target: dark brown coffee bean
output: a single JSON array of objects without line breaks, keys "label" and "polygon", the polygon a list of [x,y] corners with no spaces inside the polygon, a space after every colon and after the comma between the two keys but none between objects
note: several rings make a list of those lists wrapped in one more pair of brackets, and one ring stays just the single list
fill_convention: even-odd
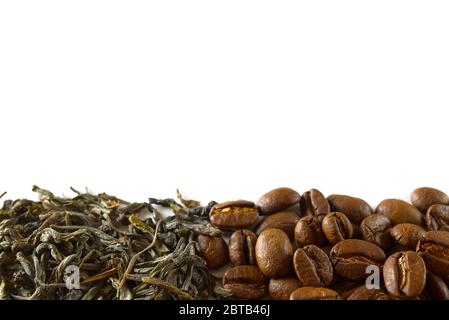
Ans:
[{"label": "dark brown coffee bean", "polygon": [[360,280],[364,279],[369,275],[366,272],[368,266],[374,265],[381,267],[386,257],[382,249],[374,244],[363,240],[353,239],[348,239],[340,242],[333,247],[330,255],[332,263],[336,272],[345,278],[353,280]]},{"label": "dark brown coffee bean", "polygon": [[230,237],[229,242],[229,257],[234,266],[243,265],[257,265],[255,253],[255,247],[257,239],[256,233],[255,235],[251,230],[245,229],[235,231]]},{"label": "dark brown coffee bean", "polygon": [[420,296],[426,284],[426,267],[424,261],[418,254],[413,251],[397,252],[390,256],[386,261],[383,268],[383,275],[386,289],[393,296],[402,298],[403,297],[408,298]]},{"label": "dark brown coffee bean", "polygon": [[332,211],[341,212],[345,214],[352,223],[356,224],[360,224],[362,220],[373,213],[371,206],[365,201],[359,198],[343,195],[333,194],[335,195],[331,195],[327,198],[329,202]]},{"label": "dark brown coffee bean", "polygon": [[242,265],[240,266],[236,266],[231,268],[226,271],[223,277],[223,287],[226,289],[230,289],[234,298],[241,299],[247,299],[252,300],[261,298],[265,296],[267,291],[267,287],[266,285],[267,279],[260,271],[256,266],[250,266]]},{"label": "dark brown coffee bean", "polygon": [[282,211],[300,202],[300,194],[294,190],[289,188],[277,188],[266,193],[257,201],[257,205],[259,209],[261,214],[267,215]]},{"label": "dark brown coffee bean", "polygon": [[427,268],[431,271],[443,276],[449,276],[449,232],[441,231],[429,231],[424,235],[423,239],[419,242],[417,247],[417,251],[421,256],[424,260]]},{"label": "dark brown coffee bean", "polygon": [[389,230],[391,228],[391,224],[389,220],[386,216],[378,214],[373,214],[364,219],[361,224],[360,227],[363,240],[373,243],[385,250],[391,247],[393,243],[393,239],[390,235]]},{"label": "dark brown coffee bean", "polygon": [[294,230],[296,224],[300,218],[295,212],[284,211],[282,212],[276,213],[266,217],[262,222],[258,228],[256,232],[258,234],[267,229],[273,228],[277,228],[283,230],[288,236],[292,241],[294,238]]},{"label": "dark brown coffee bean", "polygon": [[292,265],[293,249],[290,240],[285,232],[279,229],[267,229],[260,234],[257,240],[255,249],[257,262],[258,265],[263,274],[271,278],[279,278],[287,276],[292,269]]},{"label": "dark brown coffee bean", "polygon": [[411,195],[411,201],[414,206],[423,213],[427,213],[426,212],[430,206],[437,204],[449,205],[449,199],[448,195],[441,191],[437,189],[426,187],[421,187],[423,188],[418,188],[413,191]]},{"label": "dark brown coffee bean", "polygon": [[227,263],[228,259],[228,249],[226,243],[222,237],[212,237],[205,235],[199,235],[197,239],[200,254],[205,260],[207,264],[208,268],[213,270],[221,267]]},{"label": "dark brown coffee bean", "polygon": [[258,221],[259,215],[258,210],[253,202],[248,201],[244,200],[239,200],[235,201],[230,201],[214,205],[211,209],[210,214],[210,220],[213,225],[219,228],[228,229],[240,229],[250,227],[254,225]]},{"label": "dark brown coffee bean", "polygon": [[427,228],[430,230],[441,231],[449,231],[449,205],[442,205],[436,204],[438,205],[432,205],[427,211],[425,219]]},{"label": "dark brown coffee bean", "polygon": [[301,286],[301,285],[298,279],[293,277],[289,277],[287,278],[271,279],[269,283],[268,290],[270,295],[272,299],[277,300],[289,300],[290,294],[295,290]]},{"label": "dark brown coffee bean", "polygon": [[338,293],[330,289],[321,287],[301,287],[303,288],[299,288],[292,292],[290,296],[290,300],[338,300],[339,298]]},{"label": "dark brown coffee bean", "polygon": [[427,275],[427,279],[426,284],[425,291],[429,298],[433,300],[449,300],[449,289],[446,283],[443,278],[434,273],[428,271]]},{"label": "dark brown coffee bean", "polygon": [[398,224],[392,228],[391,227],[390,234],[394,238],[395,242],[410,249],[415,250],[418,243],[423,237],[426,231],[423,227],[416,225],[408,223],[401,223],[403,224]]},{"label": "dark brown coffee bean", "polygon": [[330,243],[335,244],[343,240],[347,239],[352,238],[353,234],[353,229],[352,225],[350,221],[346,216],[346,215],[340,212],[332,212],[325,216],[322,222],[322,228],[323,232]]},{"label": "dark brown coffee bean", "polygon": [[302,194],[301,198],[300,203],[301,212],[303,216],[314,216],[318,217],[320,216],[324,216],[330,212],[330,206],[328,201],[324,195],[320,191],[316,189],[312,189]]},{"label": "dark brown coffee bean", "polygon": [[386,199],[379,204],[376,209],[376,213],[385,215],[390,221],[393,226],[397,224],[404,223],[410,223],[418,225],[423,225],[423,216],[419,210],[410,204],[402,200],[396,199]]},{"label": "dark brown coffee bean", "polygon": [[350,296],[346,298],[348,299],[346,300],[390,300],[389,296],[386,292],[381,289],[369,289],[365,286],[367,285],[362,285],[352,292]]},{"label": "dark brown coffee bean", "polygon": [[312,244],[319,246],[323,246],[328,242],[322,230],[322,219],[318,217],[311,216],[307,216],[301,218],[297,223],[294,230],[295,242],[299,248]]},{"label": "dark brown coffee bean", "polygon": [[333,268],[329,258],[323,250],[313,244],[296,250],[293,257],[293,265],[297,276],[303,286],[320,287],[328,286],[331,282],[333,277]]}]

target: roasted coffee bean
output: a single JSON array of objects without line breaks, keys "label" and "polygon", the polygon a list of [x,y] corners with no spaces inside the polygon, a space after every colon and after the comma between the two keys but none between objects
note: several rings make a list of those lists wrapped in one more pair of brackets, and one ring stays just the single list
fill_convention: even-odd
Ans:
[{"label": "roasted coffee bean", "polygon": [[312,189],[302,194],[300,202],[301,214],[304,216],[314,216],[318,217],[320,216],[324,216],[330,212],[330,206],[328,201],[324,195],[320,191],[316,189]]},{"label": "roasted coffee bean", "polygon": [[222,237],[213,237],[205,235],[199,235],[197,239],[200,254],[205,260],[207,264],[208,268],[213,270],[221,267],[227,263],[228,259],[228,248],[225,241]]},{"label": "roasted coffee bean", "polygon": [[258,234],[267,229],[273,228],[277,228],[283,230],[288,236],[292,241],[294,238],[294,230],[296,224],[300,218],[295,212],[287,211],[279,212],[266,217],[262,222],[258,228],[256,232]]},{"label": "roasted coffee bean", "polygon": [[418,188],[413,191],[411,195],[411,201],[414,206],[423,213],[427,213],[426,212],[430,206],[437,204],[449,205],[449,196],[443,192],[437,189],[426,187],[421,187],[423,188]]},{"label": "roasted coffee bean", "polygon": [[293,258],[294,269],[297,276],[303,286],[320,287],[328,286],[332,282],[333,274],[333,268],[329,258],[323,250],[314,245],[309,245],[295,251]]},{"label": "roasted coffee bean", "polygon": [[365,201],[359,198],[343,195],[333,194],[335,195],[331,195],[327,198],[331,207],[331,211],[340,212],[344,213],[352,223],[356,224],[360,224],[362,220],[373,213],[371,206]]},{"label": "roasted coffee bean", "polygon": [[322,222],[321,218],[312,216],[307,216],[301,218],[297,223],[294,230],[295,244],[300,248],[312,244],[319,246],[323,246],[328,242],[322,230]]},{"label": "roasted coffee bean", "polygon": [[393,240],[389,232],[390,227],[391,229],[391,224],[389,220],[386,216],[378,214],[374,214],[365,218],[361,223],[360,227],[363,240],[373,243],[385,250],[391,247],[393,243]]},{"label": "roasted coffee bean", "polygon": [[423,227],[416,225],[408,223],[401,223],[403,224],[398,224],[392,228],[391,227],[390,234],[394,238],[395,242],[410,249],[415,250],[418,243],[423,237],[426,231]]},{"label": "roasted coffee bean", "polygon": [[277,300],[289,300],[290,294],[295,290],[301,286],[301,285],[298,279],[293,277],[286,278],[271,279],[268,286],[268,290],[270,295],[272,299]]},{"label": "roasted coffee bean", "polygon": [[290,240],[285,232],[279,229],[267,229],[260,234],[257,240],[255,249],[257,262],[258,265],[263,274],[271,278],[279,278],[287,276],[292,269],[292,265],[293,249]]},{"label": "roasted coffee bean", "polygon": [[416,297],[420,295],[424,289],[426,282],[426,267],[424,261],[418,254],[413,251],[397,252],[390,256],[386,261],[383,268],[383,274],[386,290],[392,295],[400,298],[404,297],[407,298]]},{"label": "roasted coffee bean", "polygon": [[250,230],[246,229],[242,229],[236,231],[231,234],[228,247],[229,249],[229,257],[234,266],[243,265],[257,265],[255,253],[255,248],[257,237],[255,233]]},{"label": "roasted coffee bean", "polygon": [[404,223],[410,223],[418,225],[423,225],[423,216],[419,210],[410,204],[402,200],[396,199],[386,199],[379,204],[376,209],[376,213],[385,215],[390,221],[393,226],[397,224]]},{"label": "roasted coffee bean", "polygon": [[329,287],[331,289],[337,292],[338,292],[340,298],[346,300],[354,291],[360,287],[363,282],[359,281],[350,281],[344,278],[335,273],[334,277],[333,282]]},{"label": "roasted coffee bean", "polygon": [[261,214],[267,215],[282,211],[300,202],[300,194],[294,190],[289,188],[277,188],[266,193],[257,201],[257,205],[259,209]]},{"label": "roasted coffee bean", "polygon": [[340,242],[333,247],[331,251],[330,258],[336,272],[345,278],[353,280],[358,280],[365,279],[368,275],[366,272],[368,266],[374,265],[381,267],[386,257],[382,249],[374,244],[363,240],[353,239],[348,239]]},{"label": "roasted coffee bean", "polygon": [[427,276],[425,291],[429,298],[435,300],[449,300],[449,289],[446,283],[443,278],[432,272],[428,271]]},{"label": "roasted coffee bean", "polygon": [[332,212],[324,217],[322,224],[322,228],[323,232],[330,243],[335,244],[343,240],[347,239],[352,238],[353,234],[353,229],[352,225],[350,221],[346,216],[346,215],[340,212]]},{"label": "roasted coffee bean", "polygon": [[267,291],[267,286],[266,284],[267,280],[257,267],[253,266],[242,265],[240,266],[236,266],[231,268],[226,271],[223,277],[223,287],[226,289],[230,289],[234,298],[241,299],[247,299],[252,300],[261,298],[265,296]]},{"label": "roasted coffee bean", "polygon": [[368,289],[366,285],[362,285],[352,292],[350,296],[346,298],[348,299],[346,300],[390,300],[389,296],[386,292],[381,289]]},{"label": "roasted coffee bean", "polygon": [[258,221],[259,215],[258,210],[253,202],[248,201],[244,200],[239,200],[235,201],[230,201],[214,205],[211,209],[210,214],[210,222],[214,225],[219,228],[228,229],[240,229],[250,227],[254,225]]},{"label": "roasted coffee bean", "polygon": [[330,289],[321,287],[301,287],[292,292],[290,296],[290,300],[338,300],[339,298],[338,293]]},{"label": "roasted coffee bean", "polygon": [[449,232],[441,231],[429,231],[424,235],[423,239],[419,242],[417,247],[417,251],[421,256],[424,260],[427,268],[431,271],[443,276],[449,276]]},{"label": "roasted coffee bean", "polygon": [[432,205],[427,211],[425,219],[427,228],[430,230],[441,231],[449,231],[449,205],[436,205]]}]

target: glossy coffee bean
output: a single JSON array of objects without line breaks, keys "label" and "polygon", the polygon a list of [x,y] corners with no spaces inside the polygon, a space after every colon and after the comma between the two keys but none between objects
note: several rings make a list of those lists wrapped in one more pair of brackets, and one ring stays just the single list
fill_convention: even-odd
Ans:
[{"label": "glossy coffee bean", "polygon": [[440,205],[436,204],[438,205],[433,205],[428,209],[425,217],[426,225],[429,230],[442,231],[449,231],[449,205]]},{"label": "glossy coffee bean", "polygon": [[322,219],[318,217],[310,216],[305,216],[300,219],[297,223],[294,230],[294,234],[295,242],[298,248],[313,244],[321,247],[327,243],[327,239],[324,234],[322,228]]},{"label": "glossy coffee bean", "polygon": [[329,258],[323,250],[313,244],[296,250],[293,257],[293,265],[297,276],[303,286],[318,287],[323,287],[327,286],[332,282],[333,274],[333,268]]},{"label": "glossy coffee bean", "polygon": [[392,228],[391,227],[390,233],[393,238],[395,242],[412,250],[416,250],[415,249],[419,241],[423,238],[426,231],[423,227],[414,224],[406,223],[401,223],[403,224],[398,224]]},{"label": "glossy coffee bean", "polygon": [[234,266],[243,265],[257,265],[255,251],[255,247],[257,239],[257,235],[250,230],[246,229],[238,230],[231,234],[228,247],[229,249],[229,257]]},{"label": "glossy coffee bean", "polygon": [[270,295],[272,299],[277,300],[289,300],[290,294],[295,290],[301,286],[301,285],[298,279],[294,277],[289,277],[285,278],[272,279],[269,281],[268,290]]},{"label": "glossy coffee bean", "polygon": [[330,289],[321,287],[301,287],[303,288],[299,288],[292,292],[290,296],[290,300],[338,300],[339,298],[338,293]]},{"label": "glossy coffee bean", "polygon": [[365,218],[361,223],[360,227],[363,240],[373,243],[385,250],[391,247],[393,243],[393,240],[390,234],[389,229],[391,228],[391,224],[389,220],[386,216],[378,214],[374,214]]},{"label": "glossy coffee bean", "polygon": [[449,276],[449,232],[441,231],[429,231],[424,235],[423,239],[419,242],[416,250],[421,256],[425,262],[427,268],[431,271],[443,276]]},{"label": "glossy coffee bean", "polygon": [[289,211],[284,211],[282,212],[276,213],[268,216],[264,219],[258,228],[256,232],[258,234],[267,229],[273,228],[277,228],[283,230],[288,236],[292,241],[294,238],[294,231],[296,224],[300,218],[295,212]]},{"label": "glossy coffee bean", "polygon": [[279,229],[267,229],[260,234],[257,240],[255,249],[257,262],[258,265],[263,274],[271,278],[279,278],[287,276],[292,269],[293,249],[290,240],[285,232]]},{"label": "glossy coffee bean", "polygon": [[432,188],[428,187],[421,187],[423,188],[418,188],[413,191],[411,195],[411,201],[414,206],[423,213],[427,213],[426,212],[430,206],[437,204],[449,205],[449,196],[445,193],[437,189]]},{"label": "glossy coffee bean", "polygon": [[333,194],[335,195],[331,195],[327,198],[329,202],[332,211],[341,212],[345,214],[352,223],[356,224],[360,224],[362,220],[373,213],[371,206],[365,201],[359,198],[343,195]]},{"label": "glossy coffee bean", "polygon": [[352,238],[353,234],[353,227],[350,221],[345,214],[338,212],[332,212],[325,216],[322,222],[322,229],[324,234],[331,244],[336,244],[343,240]]},{"label": "glossy coffee bean", "polygon": [[223,277],[223,288],[231,290],[233,298],[242,299],[248,299],[250,300],[259,299],[265,296],[267,291],[266,278],[260,271],[256,266],[248,266],[243,265],[237,266],[231,268],[226,271]]},{"label": "glossy coffee bean", "polygon": [[228,259],[228,248],[225,241],[222,237],[213,237],[205,235],[199,235],[197,239],[200,254],[205,260],[207,264],[208,268],[213,270],[221,267],[227,263]]},{"label": "glossy coffee bean", "polygon": [[257,202],[257,206],[259,209],[261,214],[267,215],[282,211],[294,205],[299,203],[301,197],[299,193],[292,189],[288,188],[278,188],[268,192],[261,197]]},{"label": "glossy coffee bean", "polygon": [[368,289],[366,285],[362,285],[352,292],[350,296],[346,298],[348,299],[346,300],[390,300],[388,293],[387,293],[381,289]]},{"label": "glossy coffee bean", "polygon": [[390,295],[401,298],[403,297],[408,298],[416,297],[420,295],[424,289],[426,282],[426,267],[424,261],[418,254],[413,251],[397,252],[390,256],[386,261],[383,268],[383,275],[386,288]]},{"label": "glossy coffee bean", "polygon": [[320,216],[324,216],[330,212],[330,206],[328,201],[324,195],[320,191],[316,189],[312,189],[302,194],[300,202],[301,214],[304,216],[314,216],[318,217]]},{"label": "glossy coffee bean", "polygon": [[363,240],[353,239],[348,239],[340,242],[332,248],[330,256],[335,271],[343,277],[352,280],[360,280],[365,279],[368,275],[366,272],[368,266],[376,265],[376,266],[381,267],[386,258],[383,250],[374,244]]},{"label": "glossy coffee bean", "polygon": [[379,204],[376,209],[376,213],[385,215],[390,221],[393,226],[397,224],[404,223],[409,223],[419,225],[423,225],[424,218],[420,211],[416,208],[410,204],[402,200],[396,199],[386,199]]},{"label": "glossy coffee bean", "polygon": [[449,300],[449,290],[448,286],[442,277],[441,277],[434,273],[430,272],[427,273],[427,278],[426,282],[425,291],[429,298],[433,300]]},{"label": "glossy coffee bean", "polygon": [[239,200],[235,201],[230,201],[214,205],[211,209],[209,216],[210,216],[210,222],[215,226],[219,228],[226,229],[241,229],[253,226],[258,220],[259,216],[258,210],[253,202],[248,201],[244,200]]}]

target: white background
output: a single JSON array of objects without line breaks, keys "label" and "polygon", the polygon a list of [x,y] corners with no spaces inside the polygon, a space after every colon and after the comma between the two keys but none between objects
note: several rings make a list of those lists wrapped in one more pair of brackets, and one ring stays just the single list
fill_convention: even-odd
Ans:
[{"label": "white background", "polygon": [[417,186],[433,186],[449,192],[448,120],[446,111],[449,106],[449,2],[445,1],[188,1],[20,1],[0,1],[0,191],[8,191],[8,198],[33,197],[31,186],[35,184],[61,194],[69,194],[69,186],[110,193],[135,201],[144,201],[149,197],[173,197],[178,186],[187,196],[204,201],[243,198],[255,201],[264,192],[279,186],[290,186],[302,192],[315,186],[326,194],[341,193],[362,197],[374,205],[386,197],[408,198],[411,191]]}]

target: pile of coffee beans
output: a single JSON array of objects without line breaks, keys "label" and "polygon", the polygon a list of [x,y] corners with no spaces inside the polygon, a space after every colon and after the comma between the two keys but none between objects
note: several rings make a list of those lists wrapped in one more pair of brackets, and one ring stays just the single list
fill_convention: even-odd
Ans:
[{"label": "pile of coffee beans", "polygon": [[224,269],[223,286],[231,291],[235,299],[317,300],[385,300],[408,299],[420,300],[449,299],[449,197],[443,192],[433,188],[423,187],[412,191],[410,203],[397,199],[384,199],[374,210],[366,201],[352,196],[335,194],[325,197],[319,190],[313,189],[302,194],[290,188],[278,188],[265,193],[256,203],[244,200],[230,201],[213,206],[209,216],[212,224],[225,231],[229,238],[200,235],[197,240],[198,248],[211,270]]}]

